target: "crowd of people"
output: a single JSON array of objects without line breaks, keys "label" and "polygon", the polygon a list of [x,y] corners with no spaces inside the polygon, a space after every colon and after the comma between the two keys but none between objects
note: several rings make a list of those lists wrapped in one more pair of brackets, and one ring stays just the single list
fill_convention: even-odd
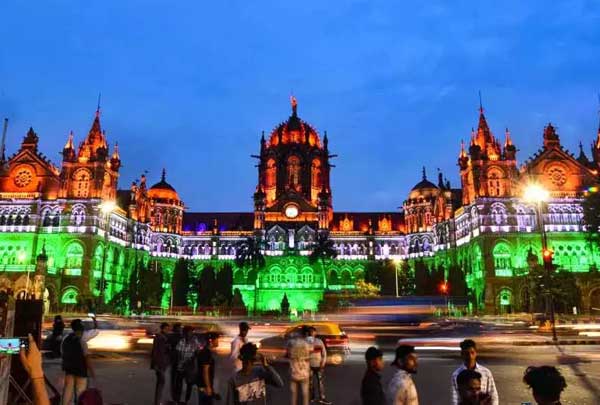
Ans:
[{"label": "crowd of people", "polygon": [[[367,369],[363,378],[361,388],[362,405],[419,405],[418,393],[411,375],[417,374],[418,364],[418,358],[414,346],[408,345],[399,345],[395,351],[395,357],[391,365],[397,369],[385,389],[381,379],[381,373],[384,368],[383,352],[375,347],[368,348],[365,354]],[[452,394],[451,405],[499,405],[500,401],[493,376],[490,370],[478,363],[476,343],[469,338],[460,343],[461,355],[463,362],[451,375],[450,383]],[[535,400],[538,405],[560,405],[560,397],[567,385],[565,379],[555,367],[549,366],[529,367],[525,372],[523,380],[531,389]]]},{"label": "crowd of people", "polygon": [[[154,338],[150,365],[156,376],[154,404],[187,404],[196,390],[199,405],[211,405],[222,399],[215,384],[215,358],[220,336],[212,331],[196,335],[192,326],[162,323]],[[238,335],[232,340],[229,357],[232,373],[224,388],[224,405],[267,405],[267,385],[283,388],[284,382],[280,375],[258,351],[257,346],[249,341],[250,325],[241,321]],[[399,345],[395,351],[395,357],[391,364],[395,371],[389,382],[382,382],[382,372],[385,368],[384,353],[376,347],[370,347],[365,351],[366,369],[360,389],[362,405],[419,405],[419,395],[412,376],[418,371],[418,356],[413,345]],[[46,353],[61,356],[64,375],[62,405],[94,403],[82,400],[88,392],[88,379],[95,375],[88,353],[87,342],[98,334],[97,323],[93,318],[93,328],[86,331],[80,318],[71,321],[71,333],[64,334],[65,326],[61,317],[56,316],[52,333],[47,340]],[[299,334],[288,340],[285,354],[289,361],[289,389],[291,405],[315,403],[326,405],[331,404],[326,398],[324,373],[327,356],[326,346],[318,337],[315,327],[303,326]],[[467,339],[460,343],[462,364],[450,375],[451,405],[500,405],[500,401],[492,373],[477,361],[477,345],[473,340]],[[534,399],[538,405],[559,405],[561,394],[567,386],[565,379],[554,366],[528,367],[522,380],[531,388]],[[31,377],[35,405],[45,405],[49,403],[44,384],[41,355],[34,340],[30,335],[29,351],[21,350],[21,362]],[[164,402],[166,381],[170,376],[170,400]]]}]

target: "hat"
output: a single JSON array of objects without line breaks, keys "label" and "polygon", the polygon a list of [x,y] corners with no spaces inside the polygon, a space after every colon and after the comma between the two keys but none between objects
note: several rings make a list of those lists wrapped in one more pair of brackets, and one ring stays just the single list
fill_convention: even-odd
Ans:
[{"label": "hat", "polygon": [[395,358],[393,362],[390,364],[397,366],[399,366],[399,362],[403,360],[407,355],[415,352],[415,347],[411,345],[401,345],[396,348],[395,353]]},{"label": "hat", "polygon": [[377,348],[373,346],[370,346],[365,353],[365,358],[367,362],[383,356],[383,352]]},{"label": "hat", "polygon": [[239,329],[242,330],[246,330],[246,331],[251,329],[248,323],[244,321],[239,323]]}]

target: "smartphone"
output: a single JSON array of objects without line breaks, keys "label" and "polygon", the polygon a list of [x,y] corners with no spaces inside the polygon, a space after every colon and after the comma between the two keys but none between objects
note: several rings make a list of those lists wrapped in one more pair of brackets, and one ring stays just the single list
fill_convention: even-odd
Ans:
[{"label": "smartphone", "polygon": [[27,337],[13,337],[9,338],[0,338],[0,354],[18,354],[21,348],[25,348],[27,350],[29,347],[29,341]]}]

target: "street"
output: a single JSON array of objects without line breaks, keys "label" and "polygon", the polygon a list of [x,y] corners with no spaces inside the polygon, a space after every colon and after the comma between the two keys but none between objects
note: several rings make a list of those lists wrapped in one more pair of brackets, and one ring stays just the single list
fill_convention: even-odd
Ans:
[{"label": "street", "polygon": [[[551,346],[507,347],[503,349],[483,350],[479,361],[493,372],[502,404],[518,404],[533,400],[531,394],[521,380],[525,368],[530,365],[558,365],[567,380],[568,386],[563,396],[563,404],[591,405],[600,403],[600,346],[566,346],[558,349]],[[98,376],[95,384],[102,390],[106,404],[152,404],[155,376],[149,366],[148,355],[141,353],[128,354],[100,353],[95,355],[94,364]],[[457,351],[421,351],[419,372],[415,378],[421,404],[448,404],[450,399],[450,374],[461,363]],[[364,371],[363,350],[357,349],[342,366],[328,366],[326,370],[326,386],[328,398],[335,404],[359,404],[360,382]],[[60,362],[55,360],[45,362],[45,370],[51,381],[61,390]],[[289,392],[286,384],[282,389],[269,389],[269,404],[289,404]],[[229,371],[226,358],[220,356],[217,365],[217,386],[222,394]],[[279,363],[276,368],[287,382],[287,364]],[[384,383],[391,377],[392,367],[387,366],[383,378]],[[385,358],[387,365],[392,360],[391,351]],[[195,403],[194,396],[189,403]]]}]

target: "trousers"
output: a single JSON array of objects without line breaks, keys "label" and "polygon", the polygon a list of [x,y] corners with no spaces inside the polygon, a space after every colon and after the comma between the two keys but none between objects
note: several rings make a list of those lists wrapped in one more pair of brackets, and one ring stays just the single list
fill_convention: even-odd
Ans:
[{"label": "trousers", "polygon": [[64,384],[62,398],[62,405],[72,405],[75,396],[75,403],[77,402],[78,398],[82,392],[86,390],[87,386],[87,377],[82,377],[76,376],[69,374],[65,374]]},{"label": "trousers", "polygon": [[309,405],[309,379],[299,381],[291,380],[290,381],[291,405],[298,405],[298,391],[300,390],[302,394],[302,400],[301,405]]},{"label": "trousers", "polygon": [[155,369],[156,377],[156,383],[154,400],[154,404],[156,405],[160,405],[163,395],[163,391],[165,386],[166,380],[166,370]]},{"label": "trousers", "polygon": [[[311,367],[311,372],[309,388],[311,399],[325,399],[324,380],[324,376],[323,369],[316,367]],[[315,387],[317,392],[315,394]]]}]

